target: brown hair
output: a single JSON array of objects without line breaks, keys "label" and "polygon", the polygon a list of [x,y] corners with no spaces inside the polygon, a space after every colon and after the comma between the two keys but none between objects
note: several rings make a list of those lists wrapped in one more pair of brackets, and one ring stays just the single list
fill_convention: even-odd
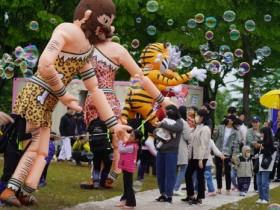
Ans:
[{"label": "brown hair", "polygon": [[115,16],[116,12],[116,9],[114,3],[110,0],[81,0],[75,9],[73,21],[83,19],[86,11],[91,9],[92,13],[87,21],[81,25],[81,27],[84,32],[86,37],[89,41],[91,44],[95,44],[98,40],[97,35],[96,37],[95,32],[98,26],[103,27],[101,28],[105,31],[106,35],[111,33],[111,29],[110,27],[106,27],[99,23],[97,19],[100,16],[104,14],[110,17]]}]

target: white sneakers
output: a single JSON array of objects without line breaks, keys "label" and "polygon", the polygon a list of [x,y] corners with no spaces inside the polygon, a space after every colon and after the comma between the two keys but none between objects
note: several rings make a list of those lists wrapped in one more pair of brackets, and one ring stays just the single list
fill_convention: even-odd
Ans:
[{"label": "white sneakers", "polygon": [[265,200],[258,199],[256,202],[257,203],[264,204],[268,204],[269,202]]},{"label": "white sneakers", "polygon": [[247,194],[244,192],[239,192],[239,196],[245,196]]},{"label": "white sneakers", "polygon": [[175,190],[173,191],[173,195],[178,196],[186,196],[186,193],[182,192],[179,188],[179,190]]}]

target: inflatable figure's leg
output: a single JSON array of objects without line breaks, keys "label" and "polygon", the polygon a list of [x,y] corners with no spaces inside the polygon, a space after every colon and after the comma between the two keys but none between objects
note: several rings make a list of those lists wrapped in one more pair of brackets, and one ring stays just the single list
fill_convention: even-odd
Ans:
[{"label": "inflatable figure's leg", "polygon": [[[32,138],[28,141],[24,141],[24,147],[28,146],[17,167],[11,179],[9,180],[8,185],[1,195],[1,199],[7,203],[11,205],[17,206],[21,206],[21,203],[27,205],[34,205],[38,203],[36,199],[31,195],[37,188],[39,181],[41,175],[46,163],[45,158],[48,153],[49,140],[50,134],[50,129],[45,127],[40,128],[34,125],[33,123],[27,122],[26,129],[26,133],[32,133]],[[21,191],[18,200],[15,196],[15,194],[21,187]]]},{"label": "inflatable figure's leg", "polygon": [[120,154],[118,148],[118,140],[116,135],[112,135],[112,139],[113,153],[113,160],[111,170],[109,174],[107,180],[106,178],[105,186],[106,188],[110,188],[114,187],[112,185],[113,183],[118,177],[121,172],[121,170],[118,166],[118,163],[120,158]]}]

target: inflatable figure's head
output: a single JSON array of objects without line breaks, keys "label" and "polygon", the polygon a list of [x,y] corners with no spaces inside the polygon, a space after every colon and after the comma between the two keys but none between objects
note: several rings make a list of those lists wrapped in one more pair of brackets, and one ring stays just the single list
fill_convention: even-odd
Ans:
[{"label": "inflatable figure's head", "polygon": [[158,70],[163,74],[169,69],[175,70],[178,65],[180,61],[180,57],[181,53],[178,47],[176,46],[172,46],[171,44],[159,43],[153,43],[145,47],[140,56],[140,61],[139,61],[142,67],[150,67],[154,69]]},{"label": "inflatable figure's head", "polygon": [[85,21],[85,23],[82,23],[81,27],[84,32],[86,37],[92,45],[93,44],[102,41],[113,36],[113,31],[111,25],[115,17],[116,13],[116,9],[114,3],[110,0],[81,0],[77,7],[76,7],[73,20],[81,20],[84,18],[86,11],[90,10],[92,12],[88,20]]}]

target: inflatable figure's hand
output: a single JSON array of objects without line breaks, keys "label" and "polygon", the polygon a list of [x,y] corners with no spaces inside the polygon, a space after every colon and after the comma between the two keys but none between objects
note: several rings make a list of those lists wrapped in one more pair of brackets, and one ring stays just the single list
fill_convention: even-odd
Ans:
[{"label": "inflatable figure's hand", "polygon": [[173,93],[178,94],[182,91],[182,85],[179,85],[171,87],[171,89]]},{"label": "inflatable figure's hand", "polygon": [[192,78],[194,78],[198,79],[198,80],[203,82],[207,76],[206,73],[207,71],[204,69],[197,69],[197,67],[195,67],[188,73],[190,73]]},{"label": "inflatable figure's hand", "polygon": [[9,115],[8,115],[5,113],[0,111],[0,126],[10,123],[14,123],[13,117],[12,119]]},{"label": "inflatable figure's hand", "polygon": [[80,100],[69,93],[67,91],[63,96],[59,97],[58,98],[64,106],[71,108],[73,110],[78,111],[76,112],[80,112],[82,111],[82,107],[77,104],[77,101]]},{"label": "inflatable figure's hand", "polygon": [[124,139],[127,133],[125,132],[128,130],[132,130],[132,127],[125,125],[123,125],[119,123],[115,125],[108,129],[113,133],[115,134],[113,135],[117,135],[118,139]]}]

